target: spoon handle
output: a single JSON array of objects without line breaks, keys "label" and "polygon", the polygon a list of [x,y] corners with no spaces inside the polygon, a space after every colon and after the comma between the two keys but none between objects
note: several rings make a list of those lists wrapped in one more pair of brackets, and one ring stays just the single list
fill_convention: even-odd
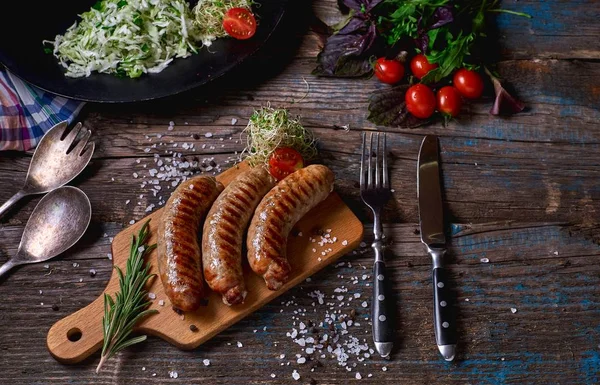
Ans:
[{"label": "spoon handle", "polygon": [[1,266],[0,267],[0,279],[4,275],[10,270],[18,264],[14,263],[12,259],[9,259],[8,261]]},{"label": "spoon handle", "polygon": [[15,194],[7,201],[1,206],[0,207],[0,218],[7,212],[12,205],[22,198],[27,195],[23,190],[20,190]]}]

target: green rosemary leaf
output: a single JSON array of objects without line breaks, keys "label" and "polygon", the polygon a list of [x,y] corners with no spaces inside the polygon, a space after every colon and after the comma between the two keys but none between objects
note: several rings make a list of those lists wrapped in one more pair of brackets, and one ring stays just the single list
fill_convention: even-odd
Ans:
[{"label": "green rosemary leaf", "polygon": [[132,235],[130,254],[126,264],[125,272],[115,266],[119,279],[119,291],[114,295],[114,299],[108,294],[104,294],[104,314],[103,321],[104,342],[100,362],[96,370],[98,372],[106,361],[116,353],[127,347],[145,340],[145,335],[129,337],[136,324],[149,315],[157,313],[155,309],[148,309],[150,302],[147,297],[146,283],[156,275],[150,273],[150,268],[143,258],[156,248],[155,244],[148,246],[147,242],[149,234],[149,219],[139,231],[137,238]]}]

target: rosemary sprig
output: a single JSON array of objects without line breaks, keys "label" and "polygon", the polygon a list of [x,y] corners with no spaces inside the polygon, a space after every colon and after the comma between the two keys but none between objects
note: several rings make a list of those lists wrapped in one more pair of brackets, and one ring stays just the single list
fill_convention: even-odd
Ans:
[{"label": "rosemary sprig", "polygon": [[117,265],[115,268],[119,276],[119,283],[120,289],[115,295],[115,299],[104,293],[104,307],[103,326],[104,342],[100,361],[95,373],[98,373],[105,361],[121,350],[127,347],[143,341],[148,337],[144,335],[128,338],[137,322],[148,316],[159,311],[146,308],[151,304],[146,298],[147,292],[145,288],[146,283],[156,274],[149,274],[150,266],[144,263],[144,257],[155,248],[156,244],[146,246],[149,230],[149,219],[139,231],[138,237],[132,236],[130,255],[127,262],[125,275]]}]

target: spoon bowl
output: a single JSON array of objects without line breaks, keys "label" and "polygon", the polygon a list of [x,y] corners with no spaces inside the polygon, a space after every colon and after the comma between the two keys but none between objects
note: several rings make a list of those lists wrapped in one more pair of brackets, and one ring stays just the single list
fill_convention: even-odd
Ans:
[{"label": "spoon bowl", "polygon": [[18,265],[41,262],[55,257],[70,248],[82,237],[89,225],[91,217],[91,205],[87,196],[80,189],[70,186],[65,186],[54,190],[42,198],[33,211],[25,227],[17,253],[0,268],[0,277],[13,267]]}]

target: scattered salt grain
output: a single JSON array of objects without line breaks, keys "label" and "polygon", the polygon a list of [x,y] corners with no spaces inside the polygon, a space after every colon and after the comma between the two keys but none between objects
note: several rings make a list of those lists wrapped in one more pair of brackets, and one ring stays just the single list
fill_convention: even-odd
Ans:
[{"label": "scattered salt grain", "polygon": [[46,269],[49,269],[49,264],[46,264],[42,266]]},{"label": "scattered salt grain", "polygon": [[297,381],[300,379],[300,374],[296,371],[298,370],[294,370],[292,374],[292,378]]},{"label": "scattered salt grain", "polygon": [[349,243],[348,242],[347,240],[343,240],[342,243],[343,246],[345,246]]},{"label": "scattered salt grain", "polygon": [[125,203],[126,205],[130,203],[130,200],[129,199],[125,201]]},{"label": "scattered salt grain", "polygon": [[164,300],[159,300],[158,304],[161,306],[164,306],[165,302]]},{"label": "scattered salt grain", "polygon": [[297,363],[299,364],[303,364],[306,363],[306,359],[305,357],[301,357],[297,359]]},{"label": "scattered salt grain", "polygon": [[178,378],[178,373],[175,371],[170,371],[169,374],[170,378],[176,378],[174,379]]},{"label": "scattered salt grain", "polygon": [[362,377],[360,373],[358,371],[355,376],[355,378],[359,380],[363,378]]},{"label": "scattered salt grain", "polygon": [[517,309],[516,308],[512,308],[510,309],[513,314],[517,312]]},{"label": "scattered salt grain", "polygon": [[210,364],[210,360],[208,359],[204,359],[203,362],[204,366],[209,366]]},{"label": "scattered salt grain", "polygon": [[152,299],[152,300],[156,298],[156,297],[155,293],[151,292],[148,293],[148,298]]},{"label": "scattered salt grain", "polygon": [[112,260],[112,254],[111,253],[107,253],[107,258],[110,260]]},{"label": "scattered salt grain", "polygon": [[383,368],[382,366],[382,371],[385,371],[383,372],[387,371],[387,367],[385,365]]},{"label": "scattered salt grain", "polygon": [[237,347],[239,348],[243,347],[243,344],[242,343],[238,341],[237,343]]},{"label": "scattered salt grain", "polygon": [[135,223],[135,220],[132,220],[128,223],[132,225]]},{"label": "scattered salt grain", "polygon": [[236,118],[232,118],[231,123],[231,125],[235,125],[236,124],[238,120]]},{"label": "scattered salt grain", "polygon": [[365,308],[369,306],[368,305],[367,301],[363,301],[361,305],[364,309]]},{"label": "scattered salt grain", "polygon": [[206,138],[209,138],[213,136],[214,135],[210,132],[207,132],[205,135]]},{"label": "scattered salt grain", "polygon": [[271,376],[270,374],[271,378],[275,378],[276,376],[276,374],[272,373],[271,372]]},{"label": "scattered salt grain", "polygon": [[487,258],[482,258],[479,260],[483,263],[489,263],[489,259]]}]

